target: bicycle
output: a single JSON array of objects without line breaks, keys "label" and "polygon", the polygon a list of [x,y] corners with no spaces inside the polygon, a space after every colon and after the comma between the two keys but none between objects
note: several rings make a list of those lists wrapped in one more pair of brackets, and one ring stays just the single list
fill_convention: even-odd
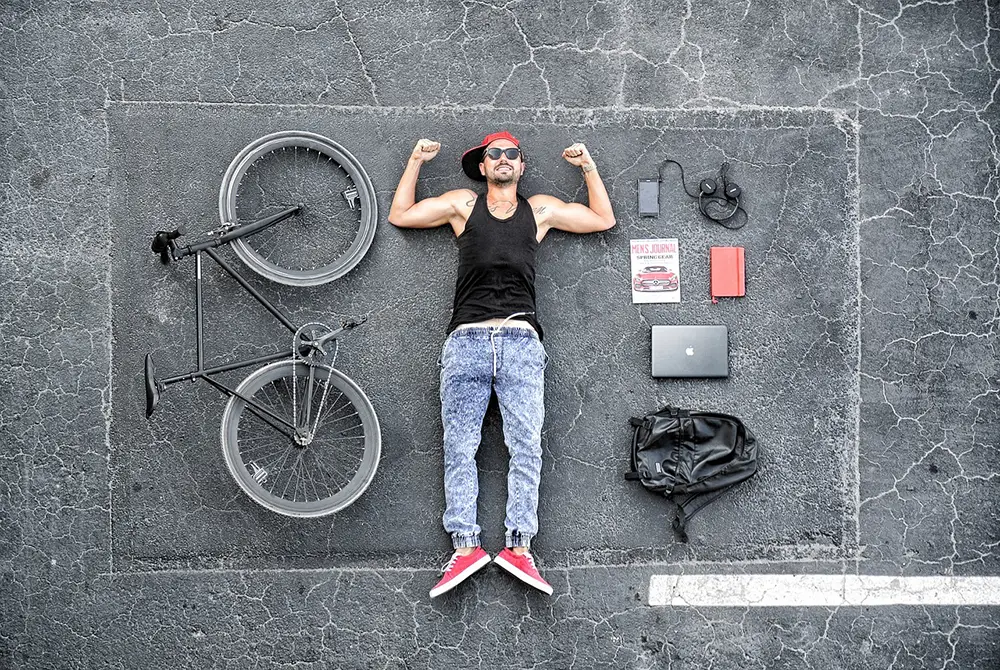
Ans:
[{"label": "bicycle", "polygon": [[[146,417],[150,418],[165,388],[178,382],[202,380],[229,397],[221,422],[220,438],[227,467],[238,485],[253,501],[277,513],[295,517],[319,517],[340,511],[358,499],[373,480],[380,458],[381,438],[377,414],[361,387],[334,366],[339,348],[338,338],[364,321],[346,321],[337,329],[318,323],[294,324],[214,250],[228,243],[249,268],[269,279],[290,285],[311,286],[340,278],[360,262],[373,240],[377,211],[374,191],[360,163],[345,149],[325,137],[300,131],[282,131],[255,140],[238,154],[223,177],[219,200],[221,227],[189,245],[179,243],[185,229],[157,231],[150,246],[164,264],[194,255],[196,272],[196,369],[159,380],[151,353],[145,356]],[[202,279],[202,255],[207,255],[292,333],[292,348],[246,360],[238,360],[206,368],[204,363]],[[292,195],[302,195],[307,181],[303,170],[318,178],[318,193],[335,195],[329,185],[344,175],[350,183],[340,192],[351,212],[357,211],[359,227],[346,246],[332,255],[312,253],[306,263],[288,264],[281,236],[297,239],[332,235],[328,225],[314,231],[317,214],[324,223],[336,208],[337,201],[320,207],[287,204],[289,189],[276,188],[271,164],[291,161]],[[218,374],[263,363],[233,390],[214,377]],[[275,190],[287,200],[282,206]]]}]

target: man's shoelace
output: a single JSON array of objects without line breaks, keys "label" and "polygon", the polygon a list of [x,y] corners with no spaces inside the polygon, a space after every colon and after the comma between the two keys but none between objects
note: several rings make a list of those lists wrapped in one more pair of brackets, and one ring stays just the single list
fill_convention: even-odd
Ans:
[{"label": "man's shoelace", "polygon": [[460,555],[456,552],[452,556],[447,563],[443,566],[442,570],[442,574],[446,574],[454,565],[459,559]]}]

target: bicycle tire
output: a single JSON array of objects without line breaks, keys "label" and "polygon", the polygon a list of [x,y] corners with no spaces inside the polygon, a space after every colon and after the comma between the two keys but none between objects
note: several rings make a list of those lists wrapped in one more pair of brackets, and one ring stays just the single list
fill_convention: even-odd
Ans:
[{"label": "bicycle tire", "polygon": [[[241,184],[251,169],[267,157],[285,149],[312,150],[332,161],[343,170],[357,192],[360,215],[357,231],[346,250],[335,252],[316,267],[296,268],[284,260],[275,261],[256,248],[250,237],[234,240],[231,245],[239,258],[251,269],[269,280],[292,286],[314,286],[324,284],[343,276],[357,265],[368,251],[374,238],[378,218],[377,201],[373,186],[361,163],[346,149],[332,140],[316,133],[295,130],[275,132],[253,141],[237,154],[223,176],[219,198],[219,212],[222,223],[228,226],[241,224],[237,203]],[[282,208],[302,204],[307,211],[310,206],[309,198],[314,197],[317,190],[333,191],[325,185],[311,193],[301,202],[282,202]],[[242,222],[249,222],[250,218],[264,218],[258,211]],[[290,222],[283,222],[277,226],[290,226]],[[330,223],[323,217],[324,224]]]},{"label": "bicycle tire", "polygon": [[[316,432],[316,442],[302,447],[261,419],[256,410],[238,396],[232,396],[226,405],[221,424],[221,444],[227,467],[238,485],[253,501],[274,512],[287,516],[305,518],[329,515],[348,507],[362,495],[373,479],[379,463],[381,444],[380,428],[375,410],[361,388],[343,373],[327,366],[315,366],[316,379],[330,384],[325,410],[319,415],[322,422]],[[291,383],[303,384],[310,368],[302,361],[285,360],[269,364],[255,371],[242,381],[235,392],[286,418],[291,424]],[[331,470],[343,475],[346,481],[337,486],[326,481]],[[319,473],[319,480],[305,481],[308,472]],[[316,494],[310,496],[309,485]],[[301,403],[303,392],[296,397]],[[335,390],[339,397],[331,398]],[[337,463],[347,463],[342,469]]]}]

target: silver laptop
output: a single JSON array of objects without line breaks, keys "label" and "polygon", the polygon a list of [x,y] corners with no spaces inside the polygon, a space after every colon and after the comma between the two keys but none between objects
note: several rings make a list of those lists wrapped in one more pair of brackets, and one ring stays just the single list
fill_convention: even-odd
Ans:
[{"label": "silver laptop", "polygon": [[728,328],[723,325],[679,325],[675,326],[652,326],[652,377],[689,378],[709,378],[728,377],[729,372],[728,359]]}]

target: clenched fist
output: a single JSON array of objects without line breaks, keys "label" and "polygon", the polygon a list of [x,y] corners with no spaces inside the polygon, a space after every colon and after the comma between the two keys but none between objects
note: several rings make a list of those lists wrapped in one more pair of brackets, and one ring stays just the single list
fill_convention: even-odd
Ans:
[{"label": "clenched fist", "polygon": [[592,158],[586,146],[582,143],[575,143],[563,151],[562,156],[571,164],[578,167],[587,168],[594,165]]},{"label": "clenched fist", "polygon": [[434,141],[427,139],[419,139],[411,155],[411,159],[426,162],[432,160],[439,152],[441,146],[439,142]]}]

